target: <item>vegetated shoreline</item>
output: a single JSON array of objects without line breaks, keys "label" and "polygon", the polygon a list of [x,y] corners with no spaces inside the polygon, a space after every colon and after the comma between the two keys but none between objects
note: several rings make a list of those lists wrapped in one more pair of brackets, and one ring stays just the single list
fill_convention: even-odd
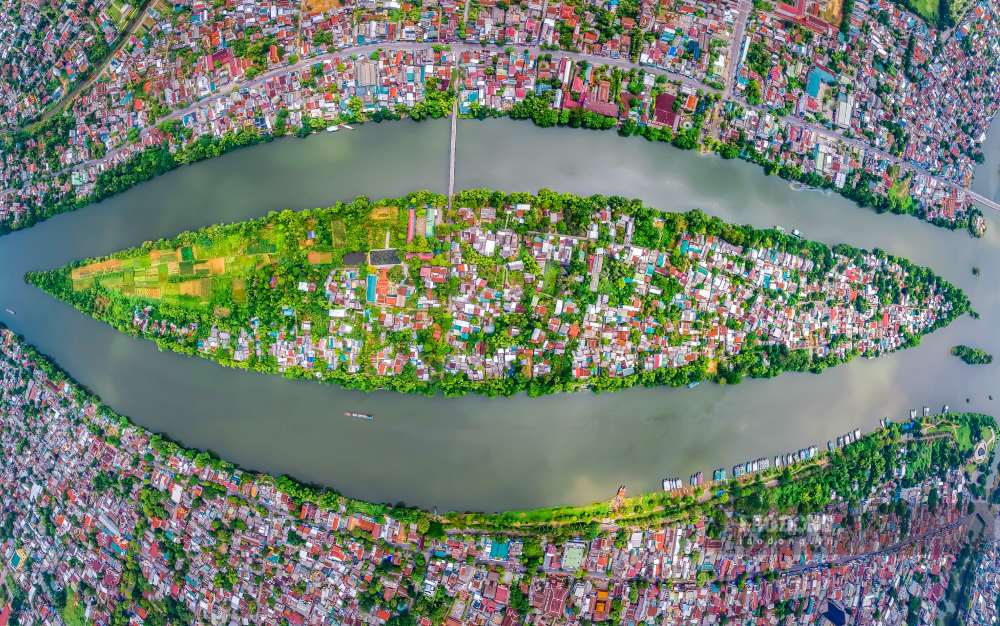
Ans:
[{"label": "vegetated shoreline", "polygon": [[[149,438],[151,447],[163,457],[180,456],[191,460],[198,468],[207,466],[225,473],[244,472],[248,479],[270,484],[299,504],[309,502],[324,510],[340,509],[369,516],[378,521],[388,515],[398,520],[417,523],[421,533],[432,537],[450,531],[469,533],[505,532],[529,538],[544,536],[550,540],[599,535],[601,524],[610,523],[626,528],[645,528],[682,519],[717,518],[726,514],[724,509],[745,518],[771,510],[806,513],[815,512],[838,498],[852,502],[864,499],[884,480],[892,479],[901,453],[909,466],[902,484],[918,484],[936,472],[964,465],[986,429],[997,429],[993,416],[976,413],[949,413],[931,418],[916,418],[905,427],[908,432],[929,433],[915,440],[904,441],[904,426],[891,422],[848,445],[795,464],[758,472],[739,480],[733,479],[672,493],[656,491],[625,498],[617,509],[610,501],[499,512],[453,511],[441,514],[401,503],[375,503],[342,495],[331,487],[303,482],[285,474],[277,476],[240,467],[208,451],[189,448],[168,437],[145,428],[116,412],[49,358],[0,321],[0,336],[12,336],[25,356],[55,384],[68,386],[81,407],[90,404],[96,408],[92,415],[83,414],[93,434],[114,446],[121,437],[106,430],[132,429]],[[968,429],[972,448],[962,451],[957,436],[948,436],[956,429]],[[943,422],[949,427],[935,428]]]},{"label": "vegetated shoreline", "polygon": [[[293,366],[281,373],[276,362],[264,360],[240,361],[217,353],[201,354],[195,342],[141,332],[132,324],[133,309],[140,305],[152,305],[172,324],[196,323],[200,329],[224,322],[209,313],[185,306],[121,295],[96,285],[77,292],[69,275],[75,267],[109,260],[137,258],[153,250],[177,248],[208,238],[232,235],[247,238],[268,226],[292,224],[301,230],[310,219],[337,217],[366,230],[374,206],[395,206],[400,209],[417,205],[447,207],[447,197],[423,190],[404,197],[373,202],[364,197],[320,209],[274,212],[259,218],[187,232],[105,256],[77,261],[57,270],[27,273],[25,280],[122,332],[156,341],[159,348],[208,359],[225,366],[302,379],[320,380],[363,391],[389,390],[430,395],[456,396],[471,393],[493,396],[526,392],[531,395],[588,389],[597,392],[617,390],[635,386],[688,385],[705,380],[733,384],[745,377],[769,378],[785,371],[810,371],[814,373],[848,361],[859,354],[854,349],[842,357],[832,353],[819,359],[806,350],[791,350],[780,345],[756,342],[716,368],[710,368],[704,357],[685,366],[646,371],[626,376],[601,375],[584,381],[553,377],[531,379],[516,376],[475,381],[462,374],[449,374],[428,382],[401,376],[380,376],[367,371],[347,373],[341,368],[322,372]],[[502,192],[480,189],[458,192],[456,206],[500,205],[506,202],[564,203],[591,209],[607,205],[627,214],[684,225],[676,236],[690,232],[713,235],[734,245],[759,245],[802,256],[817,262],[813,272],[822,272],[835,264],[834,255],[856,259],[869,252],[841,244],[830,246],[789,235],[775,229],[757,229],[748,225],[732,225],[696,210],[686,213],[672,213],[646,207],[641,201],[614,196],[578,196],[541,190],[536,194]],[[907,274],[906,287],[930,287],[943,295],[950,305],[923,333],[930,333],[972,309],[964,292],[926,268],[876,249],[871,254],[899,265]],[[904,333],[902,348],[918,345],[921,334]],[[333,251],[334,267],[351,248]],[[557,231],[570,229],[565,221],[556,225]],[[255,309],[243,317],[261,316],[261,311]]]},{"label": "vegetated shoreline", "polygon": [[957,345],[951,348],[951,353],[959,358],[965,363],[971,365],[984,365],[991,364],[993,360],[993,356],[989,353],[981,349],[966,345]]},{"label": "vegetated shoreline", "polygon": [[[471,120],[484,120],[490,118],[507,118],[513,120],[529,120],[542,128],[554,126],[595,130],[616,130],[621,137],[639,136],[649,141],[665,142],[680,150],[704,149],[726,159],[738,158],[749,163],[759,165],[768,177],[773,173],[784,179],[820,189],[828,189],[864,208],[870,208],[876,212],[910,216],[935,226],[951,230],[966,229],[973,238],[983,235],[975,227],[976,217],[983,215],[978,207],[972,206],[963,220],[925,219],[926,211],[920,206],[903,207],[886,196],[873,193],[867,187],[873,175],[862,174],[854,186],[836,188],[831,180],[814,173],[804,174],[797,167],[782,165],[761,155],[750,142],[739,144],[714,142],[699,144],[697,136],[701,123],[676,135],[651,126],[640,127],[630,120],[621,123],[615,118],[588,111],[573,110],[573,116],[561,116],[559,111],[539,105],[540,96],[521,102],[508,112],[479,106],[460,117]],[[203,135],[173,152],[165,145],[147,148],[97,175],[94,192],[83,198],[65,196],[58,202],[29,212],[13,225],[7,221],[0,222],[0,236],[28,228],[57,215],[73,211],[98,202],[186,165],[222,156],[234,150],[263,143],[291,135],[288,131],[277,133],[262,133],[255,127],[248,127],[235,131],[227,131],[223,136]],[[446,118],[449,108],[435,103],[415,113],[409,112],[405,115],[387,109],[374,112],[371,122],[436,119]],[[301,138],[317,133],[322,129],[303,126],[296,134]],[[456,96],[450,91],[444,92],[450,100]],[[351,124],[364,124],[363,120],[351,120]]]}]

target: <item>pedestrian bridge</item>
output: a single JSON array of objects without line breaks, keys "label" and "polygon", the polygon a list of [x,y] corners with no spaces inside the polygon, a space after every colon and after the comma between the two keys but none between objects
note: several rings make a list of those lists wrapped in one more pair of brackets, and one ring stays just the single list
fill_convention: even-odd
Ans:
[{"label": "pedestrian bridge", "polygon": [[999,203],[971,190],[967,190],[966,193],[968,197],[972,199],[973,202],[980,206],[998,211],[1000,211],[1000,203]]}]

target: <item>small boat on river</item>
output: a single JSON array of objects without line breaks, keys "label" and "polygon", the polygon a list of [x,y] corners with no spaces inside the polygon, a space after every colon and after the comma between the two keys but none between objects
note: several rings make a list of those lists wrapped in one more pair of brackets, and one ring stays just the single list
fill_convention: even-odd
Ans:
[{"label": "small boat on river", "polygon": [[5,308],[5,310],[8,314],[12,315],[16,315],[16,312],[12,309],[8,307],[9,308]]},{"label": "small boat on river", "polygon": [[370,421],[374,420],[374,415],[350,411],[345,411],[345,416],[357,418],[366,420]]}]

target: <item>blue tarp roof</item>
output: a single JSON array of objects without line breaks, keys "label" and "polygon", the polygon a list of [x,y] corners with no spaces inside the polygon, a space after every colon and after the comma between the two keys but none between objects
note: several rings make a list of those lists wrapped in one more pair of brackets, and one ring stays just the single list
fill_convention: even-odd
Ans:
[{"label": "blue tarp roof", "polygon": [[813,98],[818,97],[820,87],[822,82],[830,83],[835,82],[835,77],[828,72],[825,71],[818,68],[813,68],[808,75],[806,92]]}]

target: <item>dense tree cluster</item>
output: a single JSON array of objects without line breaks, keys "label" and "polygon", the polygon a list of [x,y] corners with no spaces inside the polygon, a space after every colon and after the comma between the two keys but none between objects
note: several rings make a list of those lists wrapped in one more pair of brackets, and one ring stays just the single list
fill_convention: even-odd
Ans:
[{"label": "dense tree cluster", "polygon": [[977,365],[988,364],[992,363],[992,355],[981,349],[965,345],[956,345],[951,349],[951,353],[960,358],[964,363]]},{"label": "dense tree cluster", "polygon": [[97,176],[92,194],[78,198],[68,195],[48,197],[38,204],[28,207],[24,216],[18,220],[15,226],[6,221],[0,222],[0,235],[8,233],[13,229],[24,229],[60,213],[71,211],[101,200],[175,169],[180,166],[216,157],[238,148],[252,145],[272,139],[269,135],[263,135],[253,128],[246,128],[236,132],[228,132],[221,137],[203,135],[193,142],[171,153],[166,145],[150,147],[136,154],[121,164],[103,171]]}]

